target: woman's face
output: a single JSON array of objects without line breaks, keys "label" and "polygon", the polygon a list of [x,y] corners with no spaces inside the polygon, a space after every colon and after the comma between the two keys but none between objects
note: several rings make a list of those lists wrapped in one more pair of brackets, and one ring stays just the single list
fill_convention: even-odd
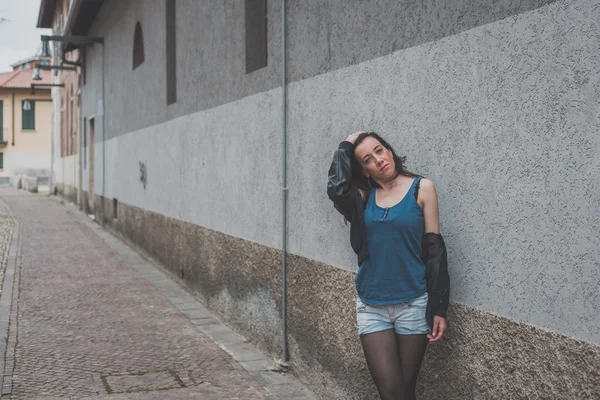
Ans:
[{"label": "woman's face", "polygon": [[371,177],[378,181],[386,181],[395,177],[396,173],[395,168],[395,164],[392,152],[383,146],[378,140],[373,137],[369,136],[362,141],[354,150],[354,154],[358,159],[363,168],[363,172],[367,177]]}]

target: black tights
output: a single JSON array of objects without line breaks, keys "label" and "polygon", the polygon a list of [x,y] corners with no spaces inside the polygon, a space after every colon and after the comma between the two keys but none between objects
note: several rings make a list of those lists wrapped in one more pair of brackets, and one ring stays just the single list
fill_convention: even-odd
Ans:
[{"label": "black tights", "polygon": [[382,400],[416,400],[415,392],[417,379],[428,342],[427,334],[413,335],[398,335],[391,329],[383,331],[361,335],[362,346],[371,375],[376,385]]}]

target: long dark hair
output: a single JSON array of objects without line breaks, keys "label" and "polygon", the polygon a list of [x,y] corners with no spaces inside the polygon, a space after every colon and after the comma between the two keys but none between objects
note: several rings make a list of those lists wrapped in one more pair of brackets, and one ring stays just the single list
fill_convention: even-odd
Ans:
[{"label": "long dark hair", "polygon": [[[360,135],[358,137],[354,144],[354,149],[364,141],[368,137],[372,137],[379,141],[385,148],[392,152],[394,162],[396,171],[400,175],[411,177],[421,177],[421,175],[416,174],[407,170],[405,166],[406,156],[398,156],[390,144],[374,132],[368,132]],[[351,163],[352,171],[352,179],[354,184],[359,188],[368,191],[372,188],[380,187],[372,177],[366,178],[363,173],[363,169],[357,157],[352,157]]]}]

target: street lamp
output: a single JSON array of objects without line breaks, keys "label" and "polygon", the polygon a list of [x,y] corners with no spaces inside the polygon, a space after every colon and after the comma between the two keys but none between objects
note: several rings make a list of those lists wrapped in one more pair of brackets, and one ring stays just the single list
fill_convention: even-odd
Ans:
[{"label": "street lamp", "polygon": [[48,41],[54,41],[72,43],[76,45],[89,46],[98,43],[103,44],[103,37],[74,36],[69,36],[47,35],[41,35],[41,38],[43,45],[42,57],[43,56],[49,57],[49,50]]},{"label": "street lamp", "polygon": [[[35,67],[34,74],[32,79],[35,80],[42,80],[41,74],[40,70],[69,70],[76,71],[77,69],[76,67],[72,67],[62,66],[56,65],[56,66],[44,64],[36,64]],[[72,63],[75,65],[80,65],[77,63]]]},{"label": "street lamp", "polygon": [[40,70],[39,65],[36,65],[32,78],[32,80],[38,80],[36,81],[42,80],[42,78]]},{"label": "street lamp", "polygon": [[63,87],[66,85],[62,84],[39,84],[31,83],[31,94],[34,95],[35,93],[35,88],[38,87]]},{"label": "street lamp", "polygon": [[36,64],[35,67],[36,70],[72,70],[74,71],[78,69],[76,67],[72,67],[56,65],[48,65]]}]

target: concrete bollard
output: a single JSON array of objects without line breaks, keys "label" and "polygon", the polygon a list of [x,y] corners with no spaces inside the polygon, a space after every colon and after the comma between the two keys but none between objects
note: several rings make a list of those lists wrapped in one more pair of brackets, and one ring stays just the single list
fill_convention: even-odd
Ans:
[{"label": "concrete bollard", "polygon": [[22,177],[22,183],[23,189],[33,193],[37,193],[38,191],[38,178],[36,177],[29,176],[26,176]]},{"label": "concrete bollard", "polygon": [[10,178],[10,186],[20,189],[22,188],[22,176],[20,175],[12,175]]}]

